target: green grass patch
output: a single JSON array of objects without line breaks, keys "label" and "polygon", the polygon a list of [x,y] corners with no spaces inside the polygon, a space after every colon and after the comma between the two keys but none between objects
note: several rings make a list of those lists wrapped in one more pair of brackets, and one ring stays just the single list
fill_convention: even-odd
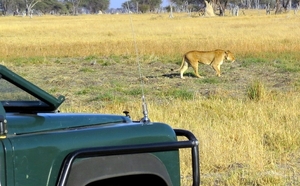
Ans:
[{"label": "green grass patch", "polygon": [[58,58],[54,60],[54,63],[59,64],[63,63],[62,62],[61,59]]},{"label": "green grass patch", "polygon": [[[142,92],[143,93],[141,88],[133,88],[131,89],[130,89],[123,91],[124,94],[132,96],[142,96]],[[147,94],[147,91],[144,91],[145,94]]]},{"label": "green grass patch", "polygon": [[253,65],[266,64],[270,62],[266,59],[262,58],[247,57],[249,58],[244,58],[241,63],[241,66],[244,67],[248,67]]},{"label": "green grass patch", "polygon": [[106,93],[101,93],[97,95],[96,96],[96,97],[90,99],[90,101],[114,101],[115,99],[115,95],[112,93],[108,92]]},{"label": "green grass patch", "polygon": [[202,84],[219,84],[221,81],[219,77],[205,77],[207,78],[199,79],[198,78],[197,83]]},{"label": "green grass patch", "polygon": [[164,97],[171,97],[177,99],[188,100],[192,100],[194,97],[194,93],[186,90],[180,89],[172,89],[174,90],[169,90],[163,93],[162,93]]},{"label": "green grass patch", "polygon": [[96,63],[98,63],[102,66],[110,66],[114,64],[115,62],[115,61],[109,58],[110,59],[102,58],[104,59],[100,59],[96,60]]},{"label": "green grass patch", "polygon": [[18,66],[22,66],[28,64],[46,64],[50,62],[46,59],[48,58],[42,57],[40,57],[36,56],[38,57],[22,58],[15,58],[10,60],[14,63],[14,65]]},{"label": "green grass patch", "polygon": [[293,61],[287,60],[276,60],[275,62],[274,60],[274,64],[273,62],[274,67],[278,68],[281,73],[290,72],[294,72],[292,73],[299,72],[300,72],[300,66],[298,61],[294,60]]},{"label": "green grass patch", "polygon": [[91,91],[92,90],[88,88],[84,88],[86,89],[83,89],[79,91],[78,91],[74,94],[79,95],[86,95],[90,93]]},{"label": "green grass patch", "polygon": [[91,72],[95,72],[95,69],[88,67],[84,67],[79,70],[81,72],[86,72],[84,73]]},{"label": "green grass patch", "polygon": [[294,81],[296,82],[294,84],[295,88],[300,88],[300,79],[296,80],[298,81]]},{"label": "green grass patch", "polygon": [[108,57],[113,61],[117,63],[120,63],[122,60],[122,56],[118,55],[115,55],[113,54]]},{"label": "green grass patch", "polygon": [[106,104],[115,103],[124,103],[128,101],[128,97],[121,96],[113,93],[111,92],[106,92],[104,93],[100,93],[94,97],[89,99],[88,101],[91,102],[101,102]]},{"label": "green grass patch", "polygon": [[94,60],[97,60],[99,58],[97,56],[91,55],[84,58],[86,61]]}]

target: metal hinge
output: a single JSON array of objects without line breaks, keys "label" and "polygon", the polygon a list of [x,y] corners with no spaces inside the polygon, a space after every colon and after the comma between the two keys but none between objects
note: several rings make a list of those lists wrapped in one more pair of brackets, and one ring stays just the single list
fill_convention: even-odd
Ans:
[{"label": "metal hinge", "polygon": [[0,139],[6,138],[7,130],[7,121],[3,115],[0,115]]}]

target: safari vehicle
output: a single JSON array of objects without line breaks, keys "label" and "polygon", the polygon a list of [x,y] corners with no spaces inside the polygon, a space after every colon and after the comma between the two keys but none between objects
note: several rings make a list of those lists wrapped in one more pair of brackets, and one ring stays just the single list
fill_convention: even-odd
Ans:
[{"label": "safari vehicle", "polygon": [[[147,118],[147,114],[144,110],[144,117],[139,121],[133,121],[126,111],[124,115],[102,114],[70,113],[62,113],[57,109],[65,100],[64,96],[55,97],[13,72],[4,66],[0,65],[0,133],[1,137],[0,160],[0,186],[7,186],[88,186],[135,185],[176,186],[180,185],[180,159],[179,152],[181,148],[191,148],[191,172],[194,186],[200,185],[198,142],[194,135],[190,131],[179,129],[173,129],[167,124],[156,122],[152,122]],[[183,136],[184,140],[178,140],[178,136]]]}]

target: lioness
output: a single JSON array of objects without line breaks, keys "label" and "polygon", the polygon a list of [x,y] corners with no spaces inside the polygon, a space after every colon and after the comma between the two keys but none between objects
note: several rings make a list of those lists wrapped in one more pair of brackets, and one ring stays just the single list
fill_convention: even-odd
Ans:
[{"label": "lioness", "polygon": [[190,51],[184,54],[182,61],[181,67],[175,71],[180,71],[180,76],[183,80],[184,79],[183,74],[188,68],[191,65],[195,72],[195,74],[198,78],[202,78],[201,77],[198,72],[198,63],[202,63],[204,64],[211,65],[216,72],[216,75],[220,77],[221,72],[220,71],[220,67],[223,63],[224,59],[233,62],[235,61],[235,58],[233,54],[228,50],[227,51],[219,49],[217,49],[213,51]]}]

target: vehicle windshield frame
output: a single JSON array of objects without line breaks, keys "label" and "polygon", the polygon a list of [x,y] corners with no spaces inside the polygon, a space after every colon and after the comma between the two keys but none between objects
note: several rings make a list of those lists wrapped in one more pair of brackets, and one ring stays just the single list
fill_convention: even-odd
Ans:
[{"label": "vehicle windshield frame", "polygon": [[[2,96],[0,100],[6,112],[51,112],[56,111],[61,104],[65,101],[65,96],[60,96],[57,98],[33,84],[4,66],[0,64],[0,81],[6,85],[2,87],[2,91],[0,87],[0,93]],[[11,94],[13,89],[17,93],[21,95],[15,96],[10,96],[10,99],[6,98],[5,94]],[[4,93],[5,88],[9,89]]]}]

